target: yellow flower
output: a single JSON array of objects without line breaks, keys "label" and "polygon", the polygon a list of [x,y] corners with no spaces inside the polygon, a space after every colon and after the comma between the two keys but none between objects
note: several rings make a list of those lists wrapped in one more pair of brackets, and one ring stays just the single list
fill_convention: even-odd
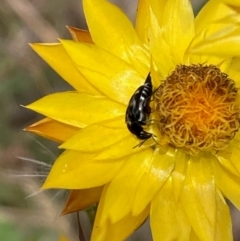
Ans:
[{"label": "yellow flower", "polygon": [[[32,44],[33,49],[69,83],[74,87],[74,91],[51,94],[26,107],[48,117],[26,129],[63,143],[60,148],[67,149],[55,162],[43,188],[64,188],[74,190],[69,197],[69,203],[63,212],[77,211],[100,200],[92,234],[91,241],[120,241],[126,238],[150,216],[150,224],[154,241],[187,240],[216,241],[232,240],[231,222],[228,208],[224,196],[240,209],[240,140],[239,125],[240,117],[238,89],[240,85],[240,17],[238,0],[210,0],[195,18],[188,0],[140,0],[135,29],[122,11],[106,0],[83,0],[84,11],[89,29],[89,33],[75,28],[69,28],[74,40],[62,40],[55,44]],[[152,101],[146,100],[152,109],[148,123],[136,122],[139,128],[137,135],[141,130],[152,134],[152,138],[146,138],[143,143],[126,127],[125,116],[130,99],[138,88],[143,85],[149,72],[153,86]],[[136,108],[147,118],[149,107],[142,110]],[[141,107],[139,102],[134,102],[135,107]]]}]

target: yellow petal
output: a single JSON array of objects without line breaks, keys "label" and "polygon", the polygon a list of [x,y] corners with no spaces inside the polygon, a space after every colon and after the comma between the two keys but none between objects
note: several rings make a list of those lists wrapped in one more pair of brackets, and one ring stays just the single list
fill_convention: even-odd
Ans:
[{"label": "yellow petal", "polygon": [[237,173],[233,172],[231,172],[237,176],[240,176],[240,163],[239,161],[240,149],[239,145],[240,141],[240,134],[238,131],[235,136],[233,140],[232,141],[230,148],[229,146],[230,151],[230,155],[226,156],[226,158],[228,161],[229,162],[237,169]]},{"label": "yellow petal", "polygon": [[[225,28],[231,30],[236,23],[239,22],[239,16],[235,14],[235,11],[231,8],[221,3],[223,1],[216,0],[212,0],[207,3],[202,9],[195,19],[196,31],[196,35],[193,40],[189,49],[190,53],[192,48],[196,48],[193,46],[197,46],[203,44],[207,39],[212,37],[210,36],[215,36],[215,38],[220,35],[226,34]],[[215,64],[215,61],[211,62],[217,56],[208,55],[209,61],[207,61],[211,64]],[[205,63],[207,59],[207,56],[203,56],[199,62],[200,63]],[[203,53],[200,53],[202,57]],[[211,10],[214,9],[214,11]]]},{"label": "yellow petal", "polygon": [[208,55],[199,54],[195,55],[196,54],[192,55],[189,56],[189,61],[192,65],[193,64],[199,65],[200,62],[202,65],[214,65],[218,68],[223,72],[226,73],[228,73],[231,62],[232,62],[232,58],[231,57],[227,58],[222,56]]},{"label": "yellow petal", "polygon": [[[233,10],[227,6],[222,3],[222,1],[216,0],[210,0],[212,1],[208,1],[200,11],[195,19],[195,24],[196,34],[197,34],[205,28],[210,22],[215,21],[233,14]],[[214,12],[213,10],[214,8]]]},{"label": "yellow petal", "polygon": [[188,164],[188,168],[185,182],[184,187],[182,191],[181,202],[195,232],[200,239],[201,240],[206,240],[213,241],[216,224],[216,202],[215,193],[216,193],[211,164],[213,158],[210,153],[205,155],[199,155],[195,157],[191,157]]},{"label": "yellow petal", "polygon": [[[232,233],[232,229],[231,218],[228,205],[226,203],[220,191],[218,191],[215,193],[216,197],[216,225],[215,230],[214,237],[213,241],[224,241],[228,240],[231,241],[233,240]],[[197,236],[195,232],[192,229],[189,240],[194,241],[202,241]]]},{"label": "yellow petal", "polygon": [[[172,51],[169,45],[165,40],[163,36],[163,31],[162,24],[164,12],[166,1],[164,0],[148,0],[147,3],[146,16],[148,16],[148,38],[151,55],[151,60],[153,63],[151,67],[151,72],[153,79],[155,82],[156,86],[160,86],[160,80],[164,79],[168,76],[169,72],[173,70],[175,66],[174,60],[171,55]],[[157,67],[157,71],[158,75],[157,78],[153,76],[154,72],[154,63]],[[156,81],[158,79],[158,84]]]},{"label": "yellow petal", "polygon": [[165,6],[165,10],[163,20],[163,30],[164,28],[163,36],[165,40],[169,44],[172,51],[172,55],[175,60],[176,64],[180,64],[184,62],[183,61],[184,54],[190,42],[195,34],[194,21],[194,17],[192,7],[189,0],[180,0],[182,1],[174,0],[168,0]]},{"label": "yellow petal", "polygon": [[240,196],[239,192],[240,188],[240,177],[233,174],[228,171],[223,167],[221,165],[219,162],[215,161],[213,166],[214,175],[217,187],[223,192],[224,196],[228,198],[239,210],[240,208]]},{"label": "yellow petal", "polygon": [[173,193],[173,184],[171,179],[169,179],[153,200],[151,204],[150,221],[153,237],[154,240],[168,241],[173,240],[184,241],[189,240],[190,230],[191,232],[191,226],[187,217],[180,202],[175,200]]},{"label": "yellow petal", "polygon": [[[231,7],[239,7],[240,6],[240,2],[237,0],[220,0],[223,2],[230,5]],[[237,9],[239,8],[235,8]]]},{"label": "yellow petal", "polygon": [[[170,47],[168,42],[166,42],[163,36],[163,30],[160,25],[159,23],[158,16],[155,15],[154,9],[150,8],[150,13],[149,34],[151,55],[152,58],[157,67],[157,71],[159,75],[158,79],[162,80],[166,78],[169,74],[175,67],[175,60],[172,56],[172,50]],[[159,83],[160,85],[160,80]]]},{"label": "yellow petal", "polygon": [[[216,210],[212,210],[216,212],[216,224],[213,241],[231,241],[233,240],[232,233],[231,217],[230,215],[229,208],[224,199],[219,191],[217,192],[216,193]],[[202,239],[199,239],[193,229],[192,228],[189,240],[192,241],[202,241]]]},{"label": "yellow petal", "polygon": [[63,142],[65,141],[75,134],[76,134],[79,129],[73,126],[67,125],[63,123],[47,118],[45,118],[33,124],[26,128],[25,129],[25,130],[39,135],[52,140],[59,142]]},{"label": "yellow petal", "polygon": [[147,47],[150,41],[153,39],[149,39],[149,31],[150,27],[152,30],[150,31],[156,31],[159,29],[154,29],[155,26],[153,27],[150,22],[149,15],[150,14],[149,9],[154,12],[154,14],[157,18],[158,24],[161,25],[164,9],[166,1],[164,0],[140,0],[138,3],[137,13],[136,20],[135,28],[138,35],[142,41]]},{"label": "yellow petal", "polygon": [[223,21],[223,24],[219,24],[220,28],[217,23],[216,25],[216,31],[215,31],[209,35],[205,35],[203,40],[201,41],[195,41],[192,43],[190,52],[194,54],[213,54],[217,56],[223,56],[227,57],[238,56],[240,55],[240,30],[237,23],[225,24]]},{"label": "yellow petal", "polygon": [[217,63],[213,65],[217,65],[215,66],[218,67],[222,72],[227,73],[229,72],[229,69],[231,65],[232,61],[232,57],[226,58],[221,58],[221,59],[217,57],[214,58],[221,60]]},{"label": "yellow petal", "polygon": [[149,168],[145,167],[144,173],[142,175],[136,188],[136,191],[134,199],[132,211],[133,215],[138,215],[149,203],[157,192],[162,186],[169,176],[173,170],[175,165],[176,159],[175,155],[174,150],[169,150],[165,153],[161,153],[157,148],[153,154],[151,162],[149,164]]},{"label": "yellow petal", "polygon": [[194,55],[193,54],[189,56],[189,61],[192,65],[193,64],[199,65],[200,62],[202,65],[214,65],[222,71],[222,72],[227,73],[228,73],[232,59],[231,57],[227,58],[222,56],[218,56],[218,57],[214,55],[202,55],[204,54]]},{"label": "yellow petal", "polygon": [[72,61],[69,57],[67,53],[64,49],[62,45],[58,43],[54,44],[31,44],[31,46],[35,52],[43,58],[60,76],[77,90],[82,91],[93,94],[99,94],[99,92],[89,83],[88,82],[77,69]]},{"label": "yellow petal", "polygon": [[240,78],[239,71],[240,61],[240,57],[237,57],[233,59],[229,67],[229,69],[227,73],[228,73],[229,77],[235,81],[237,85],[238,89],[240,86]]},{"label": "yellow petal", "polygon": [[166,4],[166,0],[148,0],[150,9],[151,9],[156,17],[158,22],[161,27],[163,23],[163,21],[165,8]]},{"label": "yellow petal", "polygon": [[61,213],[61,215],[65,215],[70,213],[80,211],[98,202],[99,202],[103,188],[103,186],[99,186],[101,187],[97,187],[89,189],[74,190],[70,192],[70,193],[63,209]]},{"label": "yellow petal", "polygon": [[237,168],[236,168],[234,164],[240,161],[238,161],[239,155],[236,155],[240,153],[240,151],[238,150],[234,150],[234,152],[232,153],[235,158],[236,161],[236,156],[237,158],[237,162],[235,161],[235,162],[233,165],[231,158],[232,160],[232,155],[231,155],[227,153],[225,155],[224,151],[222,152],[224,153],[220,152],[216,155],[216,157],[221,165],[222,165],[223,168],[229,171],[233,174],[240,177],[240,173]]},{"label": "yellow petal", "polygon": [[75,27],[67,26],[67,28],[69,31],[73,39],[74,40],[79,42],[92,43],[93,43],[91,36],[89,32],[85,30],[76,28]]},{"label": "yellow petal", "polygon": [[119,118],[91,125],[86,127],[81,130],[75,135],[59,147],[61,148],[75,150],[86,152],[93,152],[101,150],[115,143],[128,136],[129,136],[129,132],[124,121],[124,117]]},{"label": "yellow petal", "polygon": [[76,65],[78,69],[87,79],[91,84],[110,98],[121,103],[128,104],[130,98],[137,88],[144,83],[146,78],[147,74],[143,78],[128,64],[117,57],[106,51],[94,45],[80,43],[66,40],[61,40],[62,44]]},{"label": "yellow petal", "polygon": [[[238,52],[231,51],[232,47],[237,48],[238,43],[237,41],[239,33],[239,27],[238,27],[240,20],[240,15],[236,13],[233,9],[228,6],[221,4],[217,4],[215,0],[210,2],[211,3],[215,2],[217,6],[213,6],[217,9],[217,16],[213,15],[214,17],[212,21],[209,20],[205,26],[201,28],[203,28],[200,33],[196,35],[191,44],[190,48],[192,53],[212,54],[213,52],[217,56],[223,56],[227,57],[227,56],[231,57],[237,55]],[[229,46],[229,51],[219,50],[224,44],[227,49]],[[210,49],[212,45],[213,49],[211,51]],[[230,46],[232,42],[233,46]]]},{"label": "yellow petal", "polygon": [[155,143],[152,138],[149,139],[142,144],[140,148],[139,146],[142,142],[141,140],[137,139],[134,135],[129,132],[129,135],[110,146],[109,146],[98,153],[94,158],[96,160],[105,160],[118,158],[122,157],[121,158],[128,155],[136,153],[142,150],[150,147],[150,146],[155,144]]},{"label": "yellow petal", "polygon": [[121,58],[127,62],[133,65],[136,70],[140,73],[143,78],[148,74],[149,70],[149,54],[143,46],[134,29],[130,21],[120,9],[111,3],[105,0],[83,0],[84,11],[89,29],[90,32],[95,44],[100,47],[108,51]]},{"label": "yellow petal", "polygon": [[[97,212],[95,221],[92,234],[91,241],[104,241],[108,240],[115,241],[123,241],[141,225],[147,217],[149,213],[149,207],[146,208],[140,215],[136,216],[134,216],[130,214],[127,215],[122,219],[115,223],[111,223],[109,220],[105,223],[103,223],[101,219],[103,214],[103,210],[106,203],[105,191],[103,191],[102,197],[101,197]],[[106,187],[105,190],[107,189]]]},{"label": "yellow petal", "polygon": [[193,229],[191,229],[191,231],[189,239],[191,241],[201,241],[197,236]]},{"label": "yellow petal", "polygon": [[216,193],[216,227],[214,240],[219,241],[233,241],[232,232],[231,216],[230,213],[229,208],[224,199],[224,198],[220,192]]},{"label": "yellow petal", "polygon": [[84,93],[72,92],[65,92],[53,94],[46,96],[39,100],[25,107],[30,109],[63,123],[71,125],[77,127],[84,127],[90,124],[104,120],[113,118],[125,114],[126,108],[122,105],[112,101],[104,97],[98,96],[92,96]]},{"label": "yellow petal", "polygon": [[69,151],[65,151],[55,162],[42,188],[44,189],[49,188],[79,189],[85,189],[104,185],[105,184],[112,180],[112,179],[116,174],[119,170],[122,164],[126,160],[122,159],[112,162],[96,162],[92,160],[93,154],[88,154],[79,152]]},{"label": "yellow petal", "polygon": [[175,158],[176,160],[174,169],[171,175],[173,183],[173,194],[176,200],[178,201],[183,189],[184,184],[186,176],[187,168],[190,155],[180,150],[177,150],[175,154]]},{"label": "yellow petal", "polygon": [[138,3],[137,11],[135,28],[138,35],[142,42],[147,46],[148,46],[149,42],[148,32],[149,24],[149,15],[148,4],[148,0],[139,0]]},{"label": "yellow petal", "polygon": [[133,205],[136,193],[138,189],[139,183],[141,179],[144,174],[146,175],[151,167],[153,161],[152,157],[153,151],[149,149],[136,153],[127,159],[117,176],[113,178],[112,182],[109,185],[106,191],[105,196],[105,203],[101,220],[104,224],[108,219],[112,224],[120,220],[130,213],[134,216],[137,216],[147,207],[148,201],[141,211],[137,214],[132,213]]},{"label": "yellow petal", "polygon": [[230,2],[228,3],[229,7],[230,7],[238,13],[240,12],[240,7],[239,2],[235,1],[237,0],[233,1],[230,0],[225,2]]},{"label": "yellow petal", "polygon": [[223,168],[236,176],[238,176],[240,179],[240,163],[239,161],[240,149],[239,145],[240,141],[240,134],[238,131],[235,135],[235,136],[228,148],[222,151],[219,151],[216,155],[217,158],[219,162]]}]

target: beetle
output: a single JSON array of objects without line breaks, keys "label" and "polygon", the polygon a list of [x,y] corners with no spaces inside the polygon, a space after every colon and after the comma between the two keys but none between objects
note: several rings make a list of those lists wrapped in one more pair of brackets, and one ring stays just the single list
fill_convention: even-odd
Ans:
[{"label": "beetle", "polygon": [[[137,138],[145,141],[150,138],[153,137],[153,134],[145,131],[143,127],[145,125],[146,125],[150,115],[151,111],[150,103],[153,92],[152,87],[153,89],[151,78],[149,73],[146,79],[144,84],[142,85],[135,91],[130,100],[126,111],[125,120],[128,129],[132,134],[136,135]],[[140,144],[141,146],[144,142]]]}]

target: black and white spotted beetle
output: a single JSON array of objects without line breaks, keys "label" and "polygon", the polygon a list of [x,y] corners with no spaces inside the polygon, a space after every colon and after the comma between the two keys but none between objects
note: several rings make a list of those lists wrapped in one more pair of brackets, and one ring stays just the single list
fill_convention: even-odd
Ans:
[{"label": "black and white spotted beetle", "polygon": [[[151,111],[150,103],[152,94],[153,93],[152,88],[153,88],[151,78],[149,73],[144,84],[138,88],[132,96],[129,102],[125,117],[125,121],[129,130],[132,134],[136,135],[137,138],[141,140],[146,140],[153,136],[153,134],[145,131],[143,128],[143,125],[146,125],[150,115]],[[140,145],[143,144],[142,142]]]}]

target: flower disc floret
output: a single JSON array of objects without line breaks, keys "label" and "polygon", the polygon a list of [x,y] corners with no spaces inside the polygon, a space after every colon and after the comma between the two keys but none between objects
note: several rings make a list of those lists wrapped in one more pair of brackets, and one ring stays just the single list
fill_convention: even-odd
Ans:
[{"label": "flower disc floret", "polygon": [[162,136],[167,137],[169,143],[175,147],[182,148],[192,154],[196,154],[200,151],[217,151],[225,149],[229,145],[229,141],[232,139],[239,128],[240,116],[240,109],[237,103],[238,99],[238,90],[233,80],[229,78],[227,74],[223,73],[215,66],[211,65],[207,66],[199,65],[182,65],[177,67],[167,79],[160,85],[155,94],[157,114],[159,121],[158,126]]}]

